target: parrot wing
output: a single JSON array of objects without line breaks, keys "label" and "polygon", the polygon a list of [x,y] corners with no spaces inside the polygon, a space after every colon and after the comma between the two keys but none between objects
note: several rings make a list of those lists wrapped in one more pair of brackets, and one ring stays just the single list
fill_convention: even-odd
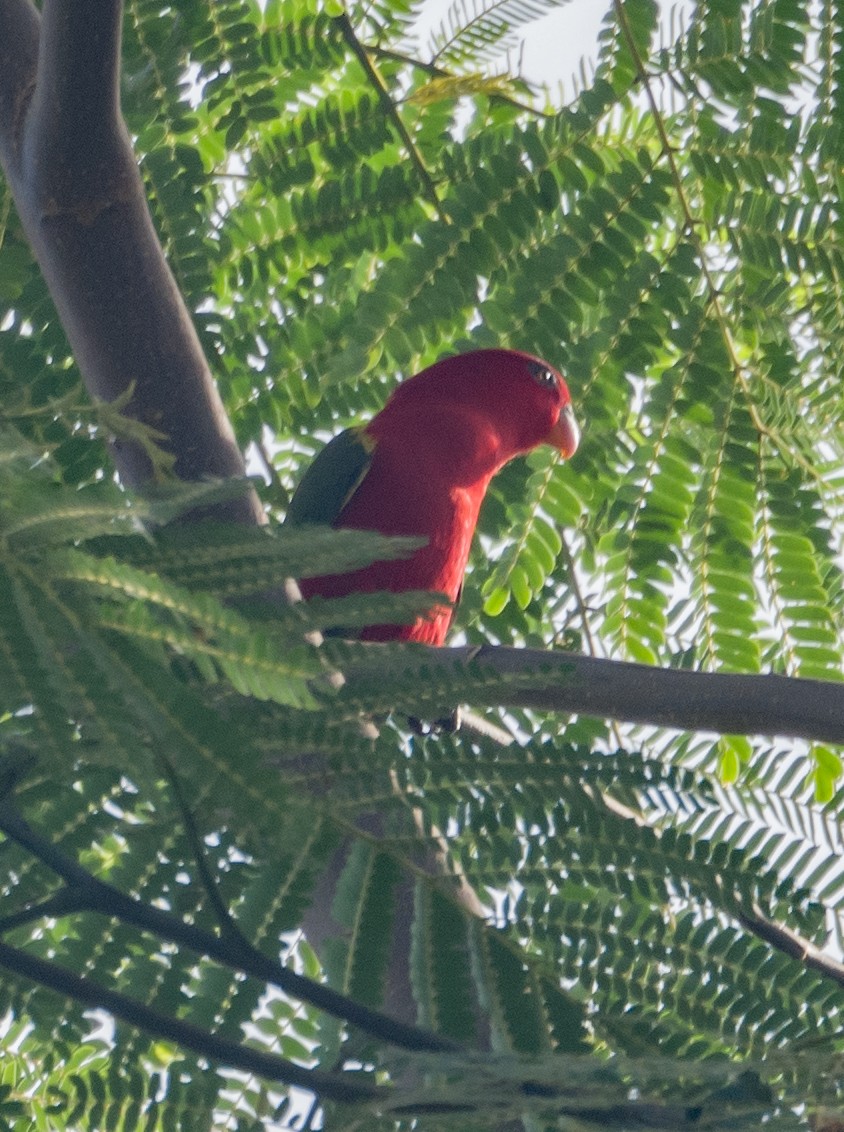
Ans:
[{"label": "parrot wing", "polygon": [[291,525],[319,524],[332,525],[366,475],[372,462],[374,441],[365,434],[363,426],[348,428],[336,436],[319,452],[308,468],[293,495],[284,522]]}]

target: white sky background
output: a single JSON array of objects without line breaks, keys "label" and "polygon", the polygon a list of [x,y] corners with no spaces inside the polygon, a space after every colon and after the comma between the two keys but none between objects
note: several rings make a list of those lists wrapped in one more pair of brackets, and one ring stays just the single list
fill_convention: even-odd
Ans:
[{"label": "white sky background", "polygon": [[[582,59],[594,61],[597,51],[597,37],[601,22],[612,0],[561,0],[559,9],[526,26],[520,71],[524,78],[549,88],[555,102],[561,102],[560,84],[567,99],[573,94],[573,77],[579,72]],[[424,17],[416,24],[421,58],[429,58],[428,43],[431,30],[437,28],[453,5],[454,0],[430,0]],[[465,0],[465,9],[471,12],[475,6],[490,11],[495,5],[489,0]],[[514,69],[519,60],[514,53],[509,61]]]},{"label": "white sky background", "polygon": [[[540,19],[525,25],[521,52],[510,53],[508,68],[502,64],[501,70],[518,70],[522,77],[549,90],[553,103],[560,105],[572,100],[576,89],[582,86],[581,67],[585,63],[586,75],[590,74],[597,58],[597,40],[602,21],[612,5],[612,0],[557,0],[558,7]],[[507,0],[492,0],[429,0],[424,17],[416,25],[421,58],[429,58],[429,34],[446,18],[448,11],[458,3],[466,13],[476,8],[490,11]],[[663,28],[669,28],[672,9],[675,19],[681,21],[693,5],[693,0],[661,0]]]},{"label": "white sky background", "polygon": [[563,6],[528,28],[522,59],[522,72],[528,80],[547,86],[555,97],[561,82],[566,96],[572,95],[572,76],[579,74],[582,61],[593,64],[597,54],[597,39],[600,26],[609,5],[601,0],[570,0]]}]

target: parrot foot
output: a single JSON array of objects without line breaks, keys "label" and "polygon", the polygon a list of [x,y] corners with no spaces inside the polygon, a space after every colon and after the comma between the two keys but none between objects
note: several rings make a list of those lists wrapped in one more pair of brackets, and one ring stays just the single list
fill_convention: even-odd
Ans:
[{"label": "parrot foot", "polygon": [[452,734],[460,730],[462,714],[461,709],[458,705],[448,716],[438,718],[428,722],[416,716],[407,716],[409,729],[418,735]]}]

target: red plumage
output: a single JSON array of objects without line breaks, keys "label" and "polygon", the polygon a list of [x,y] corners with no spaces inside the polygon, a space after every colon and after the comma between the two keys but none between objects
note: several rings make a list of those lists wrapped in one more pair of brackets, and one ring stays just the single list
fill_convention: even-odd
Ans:
[{"label": "red plumage", "polygon": [[[427,590],[443,593],[453,602],[457,600],[482,500],[490,479],[507,461],[543,443],[554,445],[568,458],[576,449],[579,434],[571,412],[569,391],[561,375],[540,359],[520,352],[496,349],[473,352],[443,360],[398,386],[382,409],[362,431],[361,442],[371,453],[371,464],[331,522],[334,527],[374,530],[386,535],[423,535],[429,542],[407,559],[375,562],[362,570],[301,580],[303,596],[337,597],[356,592]],[[453,611],[442,605],[410,626],[380,625],[367,627],[360,635],[367,640],[413,640],[435,645],[444,644]]]}]

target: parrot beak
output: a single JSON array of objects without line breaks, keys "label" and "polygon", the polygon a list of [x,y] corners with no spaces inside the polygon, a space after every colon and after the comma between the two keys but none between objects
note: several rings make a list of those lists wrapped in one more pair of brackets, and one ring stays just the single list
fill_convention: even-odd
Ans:
[{"label": "parrot beak", "polygon": [[563,406],[558,420],[546,437],[544,442],[558,449],[566,459],[570,458],[577,450],[580,437],[580,430],[575,419],[571,404]]}]

